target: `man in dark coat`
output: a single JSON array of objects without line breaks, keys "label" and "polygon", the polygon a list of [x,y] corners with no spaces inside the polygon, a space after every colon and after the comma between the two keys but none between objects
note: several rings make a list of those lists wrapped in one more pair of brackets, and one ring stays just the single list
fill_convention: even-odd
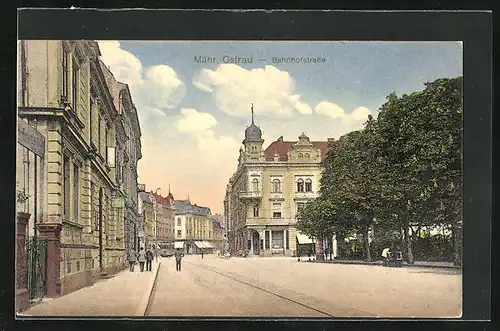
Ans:
[{"label": "man in dark coat", "polygon": [[176,267],[176,271],[181,271],[181,261],[183,256],[184,256],[183,252],[179,249],[178,248],[175,252]]},{"label": "man in dark coat", "polygon": [[152,271],[152,262],[154,257],[150,247],[149,247],[146,252],[146,271]]}]

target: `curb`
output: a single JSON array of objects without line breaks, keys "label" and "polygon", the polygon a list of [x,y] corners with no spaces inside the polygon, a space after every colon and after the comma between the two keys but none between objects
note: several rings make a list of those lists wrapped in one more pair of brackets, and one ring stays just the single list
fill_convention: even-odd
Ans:
[{"label": "curb", "polygon": [[[299,262],[313,263],[336,264],[362,265],[375,266],[383,266],[383,263],[373,262],[362,262],[340,261],[318,261],[312,260],[314,261],[301,261]],[[457,269],[459,270],[463,268],[459,266],[441,265],[419,264],[414,264],[410,265],[406,263],[405,263],[401,266],[403,267],[414,268],[422,267],[420,268],[436,268],[453,269]]]},{"label": "curb", "polygon": [[157,280],[158,275],[161,265],[161,261],[159,261],[154,276],[148,285],[147,289],[142,297],[134,316],[146,316],[146,314],[149,308],[150,304],[152,298],[153,290],[155,287]]}]

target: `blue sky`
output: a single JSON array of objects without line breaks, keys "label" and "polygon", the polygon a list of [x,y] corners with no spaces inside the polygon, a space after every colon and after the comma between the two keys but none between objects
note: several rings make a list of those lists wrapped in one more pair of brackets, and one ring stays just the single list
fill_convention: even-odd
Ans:
[{"label": "blue sky", "polygon": [[[423,83],[442,77],[454,77],[462,75],[462,44],[457,42],[224,42],[104,41],[99,43],[103,59],[118,80],[129,84],[139,115],[143,136],[143,158],[139,164],[140,180],[150,188],[163,187],[166,193],[169,183],[176,198],[186,198],[188,193],[197,204],[210,206],[214,212],[221,212],[225,188],[229,178],[236,169],[238,152],[245,128],[250,122],[250,104],[254,102],[256,124],[263,130],[264,148],[281,135],[286,140],[295,140],[303,131],[314,140],[324,140],[328,137],[336,137],[361,127],[369,113],[375,115],[387,96],[394,90],[398,95],[424,89]],[[224,56],[252,59],[252,63],[224,64],[194,62],[196,56],[210,56],[224,63]],[[325,58],[325,63],[272,63],[272,57],[297,57]]]}]

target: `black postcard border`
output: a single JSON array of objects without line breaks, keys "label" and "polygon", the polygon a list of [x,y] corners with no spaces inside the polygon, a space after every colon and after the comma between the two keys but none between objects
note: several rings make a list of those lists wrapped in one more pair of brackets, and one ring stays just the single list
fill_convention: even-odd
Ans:
[{"label": "black postcard border", "polygon": [[[396,12],[350,11],[316,11],[168,10],[60,10],[18,10],[18,38],[23,39],[84,39],[153,40],[157,39],[178,40],[336,40],[463,41],[464,71],[464,218],[472,221],[464,222],[463,271],[463,320],[488,320],[491,316],[491,288],[492,152],[492,13],[487,11],[463,12],[442,11]],[[81,321],[15,321],[14,326],[35,330],[35,326],[46,328],[71,324],[71,329],[88,328],[95,323],[109,324],[117,323],[126,329],[158,327],[165,329],[203,326],[205,328],[211,326],[222,329],[224,323],[206,320],[199,323],[197,319],[182,321],[154,321],[146,322],[130,319],[114,322],[102,320],[98,321],[85,319]],[[413,329],[413,321],[390,320],[355,322],[297,319],[277,319],[275,323],[261,322],[257,319],[248,318],[246,322],[232,318],[229,329],[254,327],[258,328],[276,326],[299,328],[343,327],[350,330],[371,327],[379,329],[397,321],[398,327]],[[15,153],[8,153],[1,160],[2,208],[5,219],[14,219]],[[15,98],[16,84],[11,82],[9,109],[0,115],[1,147],[3,151],[15,151]],[[14,243],[14,222],[6,222],[2,240],[11,244],[1,257],[9,282],[14,285]],[[461,321],[426,320],[425,327],[468,330],[479,325]],[[6,302],[3,323],[12,324],[14,288],[3,291],[3,298]],[[8,55],[14,69],[16,58],[15,45]],[[14,79],[17,70],[11,70]]]}]

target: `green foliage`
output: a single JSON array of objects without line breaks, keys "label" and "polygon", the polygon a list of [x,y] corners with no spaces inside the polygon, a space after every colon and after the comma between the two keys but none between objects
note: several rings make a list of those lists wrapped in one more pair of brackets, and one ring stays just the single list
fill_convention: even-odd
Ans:
[{"label": "green foliage", "polygon": [[[376,120],[370,117],[362,130],[351,132],[330,143],[330,149],[324,164],[325,168],[320,183],[320,197],[301,212],[298,218],[297,228],[307,234],[316,237],[337,233],[343,237],[352,232],[365,235],[365,246],[367,245],[366,235],[369,227],[374,223],[379,227],[390,229],[408,229],[409,225],[428,225],[451,224],[456,234],[461,226],[462,122],[462,77],[452,79],[442,78],[425,84],[425,90],[398,97],[395,93],[389,95]],[[411,256],[411,242],[407,235],[407,254]],[[365,254],[369,254],[369,248],[365,247]]]}]

